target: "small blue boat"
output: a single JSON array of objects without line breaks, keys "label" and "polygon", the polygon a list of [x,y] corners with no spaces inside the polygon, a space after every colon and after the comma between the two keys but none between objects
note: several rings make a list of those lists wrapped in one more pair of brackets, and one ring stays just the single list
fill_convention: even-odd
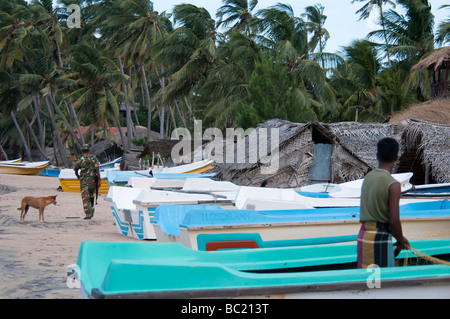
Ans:
[{"label": "small blue boat", "polygon": [[[445,265],[431,264],[415,257],[411,251],[405,250],[397,257],[399,267],[360,269],[356,269],[356,243],[330,245],[236,250],[209,252],[195,251],[176,243],[166,243],[94,242],[84,241],[81,245],[76,266],[68,277],[78,281],[82,298],[240,298],[244,297],[257,298],[444,298],[450,298],[450,267]],[[448,262],[450,258],[450,239],[410,241],[411,246],[421,252]],[[409,259],[409,263],[405,263],[405,259]]]},{"label": "small blue boat", "polygon": [[40,176],[57,177],[59,177],[59,175],[61,171],[61,169],[55,166],[51,165],[47,167],[41,172]]}]

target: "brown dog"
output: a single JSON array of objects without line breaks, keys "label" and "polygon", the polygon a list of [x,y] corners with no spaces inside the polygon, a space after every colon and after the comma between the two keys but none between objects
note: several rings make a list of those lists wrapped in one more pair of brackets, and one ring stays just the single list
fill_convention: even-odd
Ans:
[{"label": "brown dog", "polygon": [[30,206],[39,210],[39,221],[41,222],[45,222],[44,219],[44,210],[48,205],[52,204],[52,203],[56,205],[56,199],[57,195],[53,196],[41,197],[24,197],[21,202],[21,207],[16,209],[21,210],[20,223],[24,222],[25,215],[26,215]]}]

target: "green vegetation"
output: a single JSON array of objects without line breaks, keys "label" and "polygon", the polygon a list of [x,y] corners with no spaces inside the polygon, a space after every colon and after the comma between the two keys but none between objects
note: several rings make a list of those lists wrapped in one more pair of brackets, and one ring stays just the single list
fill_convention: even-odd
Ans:
[{"label": "green vegetation", "polygon": [[[125,148],[130,148],[135,125],[146,125],[150,139],[150,130],[159,132],[162,138],[168,138],[175,127],[193,127],[194,119],[202,119],[204,127],[253,127],[271,118],[279,118],[300,122],[315,120],[326,122],[350,120],[381,121],[393,112],[430,98],[431,75],[424,72],[411,72],[411,66],[434,50],[436,45],[445,46],[450,40],[449,21],[435,21],[428,0],[352,0],[361,3],[361,8],[355,13],[365,20],[372,9],[379,14],[379,29],[343,48],[342,56],[326,51],[326,43],[330,36],[326,28],[326,8],[319,4],[306,7],[303,12],[295,12],[289,4],[279,4],[255,12],[256,0],[224,0],[214,19],[207,10],[191,4],[176,4],[171,13],[154,11],[150,0],[59,0],[56,8],[50,0],[0,0],[0,146],[14,147],[22,149],[26,160],[31,158],[30,149],[37,149],[44,159],[44,148],[55,144],[60,151],[68,140],[74,153],[78,153],[82,144],[106,137],[110,127],[126,126],[128,140],[123,142]],[[80,28],[73,27],[74,11],[67,10],[73,3],[80,8]],[[81,126],[92,126],[90,136],[83,136]],[[64,165],[70,165],[66,155],[61,154]],[[120,109],[127,115],[119,121]]]}]

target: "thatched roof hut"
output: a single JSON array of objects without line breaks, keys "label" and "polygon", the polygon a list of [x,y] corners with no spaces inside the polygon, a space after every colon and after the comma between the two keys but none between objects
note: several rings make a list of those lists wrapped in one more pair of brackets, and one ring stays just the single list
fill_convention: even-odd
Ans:
[{"label": "thatched roof hut", "polygon": [[407,120],[405,124],[402,137],[403,143],[405,147],[405,151],[400,160],[400,165],[404,167],[403,171],[413,171],[415,179],[411,181],[415,184],[442,183],[450,182],[450,126],[414,120]]},{"label": "thatched roof hut", "polygon": [[376,157],[377,149],[377,144],[380,139],[387,137],[391,137],[397,140],[401,146],[400,153],[402,153],[401,134],[402,133],[397,126],[389,124],[363,123],[354,122],[340,122],[329,124],[329,125],[333,132],[347,148],[357,155],[373,169],[378,168],[378,162]]},{"label": "thatched roof hut", "polygon": [[433,92],[432,97],[434,98],[447,97],[448,89],[448,81],[450,66],[450,47],[445,47],[435,51],[423,59],[418,63],[411,68],[412,71],[418,71],[433,70],[433,82],[432,86]]},{"label": "thatched roof hut", "polygon": [[240,142],[246,142],[239,145],[240,141],[230,140],[223,142],[214,141],[204,149],[208,152],[214,150],[216,178],[247,186],[259,186],[263,184],[269,187],[298,187],[317,182],[326,182],[339,183],[361,178],[371,169],[366,162],[345,146],[327,125],[314,122],[305,124],[295,123],[283,120],[274,119],[261,124]]}]

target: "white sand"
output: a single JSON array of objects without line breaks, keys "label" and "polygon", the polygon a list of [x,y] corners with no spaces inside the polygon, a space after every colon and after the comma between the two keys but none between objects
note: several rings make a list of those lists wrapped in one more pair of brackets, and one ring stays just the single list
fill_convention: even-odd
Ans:
[{"label": "white sand", "polygon": [[[66,283],[68,266],[76,263],[80,244],[82,240],[101,241],[138,241],[118,234],[108,204],[104,199],[104,194],[99,196],[93,220],[84,220],[84,213],[82,207],[81,195],[76,193],[67,193],[56,191],[59,185],[59,179],[54,177],[26,176],[0,174],[0,298],[14,299],[19,298],[49,299],[58,298],[80,298],[79,289],[69,289]],[[39,223],[37,209],[30,208],[23,224],[19,222],[20,212],[18,208],[23,197],[28,196],[39,197],[57,195],[57,206],[53,205],[48,206],[44,212],[45,220],[44,224]],[[2,194],[2,186],[14,187],[16,191]]]}]

